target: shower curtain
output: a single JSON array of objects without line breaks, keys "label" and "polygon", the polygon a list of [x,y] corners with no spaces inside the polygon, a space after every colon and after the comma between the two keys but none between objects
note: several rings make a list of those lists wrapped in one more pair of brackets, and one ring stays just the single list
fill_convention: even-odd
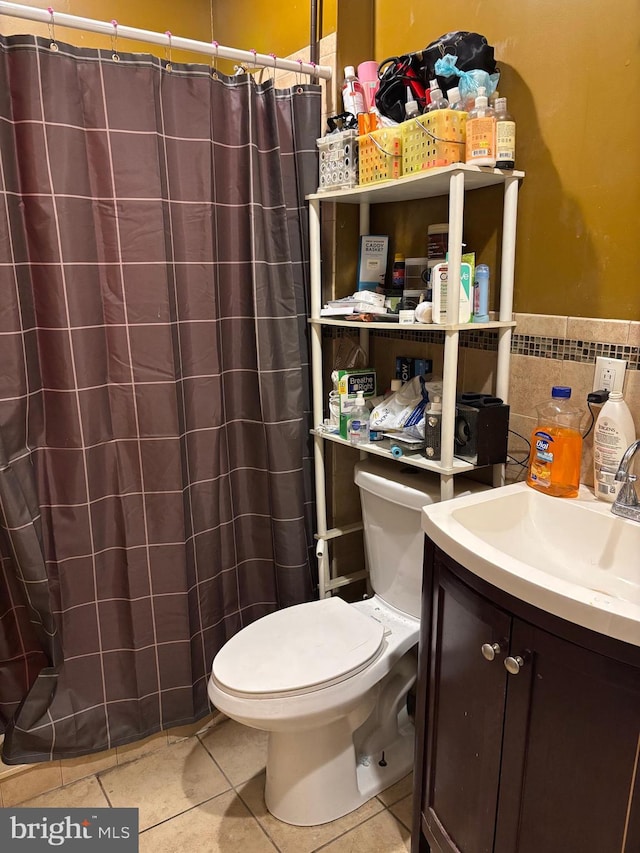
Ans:
[{"label": "shower curtain", "polygon": [[304,195],[316,187],[321,89],[309,84],[282,91],[244,75],[228,78],[203,65],[172,65],[153,57],[81,49],[28,36],[0,38],[0,713],[5,763],[26,763],[98,752],[207,715],[207,681],[213,655],[238,629],[271,611],[313,598],[310,420],[306,326],[307,239]]}]

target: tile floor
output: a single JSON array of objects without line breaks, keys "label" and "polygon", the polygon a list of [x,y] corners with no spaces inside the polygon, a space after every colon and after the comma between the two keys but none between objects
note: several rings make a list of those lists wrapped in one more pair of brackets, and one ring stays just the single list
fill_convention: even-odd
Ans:
[{"label": "tile floor", "polygon": [[225,720],[207,731],[166,746],[127,764],[107,769],[19,804],[25,807],[139,807],[140,853],[182,853],[187,850],[202,853],[308,853],[321,850],[327,853],[404,853],[410,849],[411,803],[411,776],[406,777],[354,812],[333,822],[315,827],[296,827],[280,822],[267,812],[263,799],[266,734],[243,726],[231,720]]}]

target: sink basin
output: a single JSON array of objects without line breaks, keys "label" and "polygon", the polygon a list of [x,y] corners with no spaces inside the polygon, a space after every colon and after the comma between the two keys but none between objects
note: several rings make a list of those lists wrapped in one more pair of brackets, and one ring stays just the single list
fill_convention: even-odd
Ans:
[{"label": "sink basin", "polygon": [[578,499],[554,498],[519,483],[423,508],[423,529],[440,548],[471,571],[496,586],[535,606],[596,631],[640,646],[640,524],[612,515],[611,505],[596,500],[590,490],[582,486]]}]

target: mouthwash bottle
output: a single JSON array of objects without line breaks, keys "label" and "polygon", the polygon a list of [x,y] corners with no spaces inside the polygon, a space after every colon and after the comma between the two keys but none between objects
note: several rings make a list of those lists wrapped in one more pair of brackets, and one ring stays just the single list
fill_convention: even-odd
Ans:
[{"label": "mouthwash bottle", "polygon": [[356,404],[352,410],[347,424],[348,437],[351,444],[356,445],[369,443],[370,439],[370,412],[365,403],[363,392],[357,391]]},{"label": "mouthwash bottle", "polygon": [[564,386],[553,386],[550,400],[537,407],[538,415],[538,424],[532,432],[527,482],[529,486],[549,495],[564,497],[577,497],[579,488],[582,450],[582,437],[580,431],[580,423],[582,416],[582,410],[571,402],[571,388]]}]

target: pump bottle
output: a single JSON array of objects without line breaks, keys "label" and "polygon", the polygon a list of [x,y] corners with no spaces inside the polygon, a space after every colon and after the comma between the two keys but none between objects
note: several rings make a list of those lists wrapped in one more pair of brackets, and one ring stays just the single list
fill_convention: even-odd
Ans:
[{"label": "pump bottle", "polygon": [[344,70],[345,79],[342,85],[342,96],[344,111],[352,114],[357,117],[361,113],[365,113],[365,100],[363,87],[356,75],[355,70],[353,66],[347,66]]},{"label": "pump bottle", "polygon": [[356,399],[356,405],[352,410],[348,422],[348,436],[351,444],[357,445],[369,443],[370,437],[370,412],[364,400],[364,392],[358,391]]},{"label": "pump bottle", "polygon": [[485,87],[479,87],[474,109],[469,112],[466,127],[466,163],[471,165],[495,167],[496,163],[495,146],[495,112],[488,104]]},{"label": "pump bottle", "polygon": [[624,452],[635,441],[636,433],[632,415],[620,392],[610,392],[608,399],[601,410],[595,423],[593,444],[594,458],[594,489],[595,497],[604,501],[613,502],[617,496],[621,483],[615,481],[615,475]]}]

